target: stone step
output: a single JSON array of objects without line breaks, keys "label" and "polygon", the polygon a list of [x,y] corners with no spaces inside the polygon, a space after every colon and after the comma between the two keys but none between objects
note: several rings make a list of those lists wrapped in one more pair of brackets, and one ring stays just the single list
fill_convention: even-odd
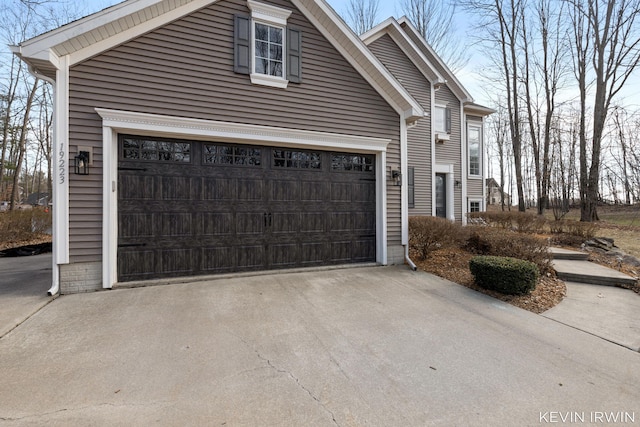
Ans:
[{"label": "stone step", "polygon": [[550,247],[549,250],[554,260],[578,260],[587,261],[589,257],[589,254],[585,252],[576,251],[559,248]]},{"label": "stone step", "polygon": [[632,277],[613,269],[586,261],[574,260],[554,259],[553,266],[558,276],[561,280],[573,282],[601,285],[615,286],[626,285],[634,285],[637,280]]}]

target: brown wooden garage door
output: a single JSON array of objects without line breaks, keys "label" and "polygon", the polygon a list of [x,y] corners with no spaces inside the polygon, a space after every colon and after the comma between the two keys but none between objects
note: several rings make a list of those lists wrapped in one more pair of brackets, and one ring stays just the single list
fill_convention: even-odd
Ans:
[{"label": "brown wooden garage door", "polygon": [[118,281],[171,277],[375,261],[376,219],[374,155],[331,152],[129,136],[119,136],[118,205]]}]

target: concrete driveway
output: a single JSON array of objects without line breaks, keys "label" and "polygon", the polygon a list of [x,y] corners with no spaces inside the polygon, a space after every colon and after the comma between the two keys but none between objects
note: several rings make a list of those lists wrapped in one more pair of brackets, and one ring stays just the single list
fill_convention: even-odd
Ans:
[{"label": "concrete driveway", "polygon": [[289,426],[490,426],[538,425],[571,418],[602,425],[603,415],[640,423],[640,354],[538,315],[514,307],[430,275],[398,267],[371,267],[329,271],[281,274],[63,296],[55,300],[0,340],[0,422],[4,425],[134,425]]},{"label": "concrete driveway", "polygon": [[14,257],[0,257],[0,338],[54,299],[46,294],[51,286],[52,268],[52,257],[51,253],[32,256]]}]

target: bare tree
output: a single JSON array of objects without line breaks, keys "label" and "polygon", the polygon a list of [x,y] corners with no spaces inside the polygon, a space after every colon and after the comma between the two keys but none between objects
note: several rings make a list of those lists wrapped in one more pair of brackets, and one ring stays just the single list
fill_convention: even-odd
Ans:
[{"label": "bare tree", "polygon": [[[569,3],[573,34],[574,73],[579,84],[581,111],[583,115],[580,131],[580,175],[581,221],[594,221],[599,219],[597,214],[598,190],[600,175],[602,141],[605,126],[613,98],[620,92],[636,68],[640,60],[640,26],[637,22],[640,11],[640,0],[564,0]],[[591,96],[588,78],[593,75],[593,120],[590,138],[588,138],[585,119],[587,99]],[[588,139],[592,143],[587,153]]]},{"label": "bare tree", "polygon": [[379,4],[379,0],[350,0],[347,10],[347,21],[356,34],[362,34],[371,29],[377,24],[377,19]]},{"label": "bare tree", "polygon": [[401,0],[400,5],[402,12],[412,23],[424,38],[443,60],[451,70],[455,71],[464,67],[470,60],[466,49],[461,46],[462,40],[456,33],[453,20],[456,15],[456,2],[445,0]]}]

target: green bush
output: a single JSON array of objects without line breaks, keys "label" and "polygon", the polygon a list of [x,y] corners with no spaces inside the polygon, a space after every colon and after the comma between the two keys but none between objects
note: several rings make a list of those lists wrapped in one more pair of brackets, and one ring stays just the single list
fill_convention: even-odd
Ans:
[{"label": "green bush", "polygon": [[424,260],[429,253],[434,250],[446,247],[461,246],[466,239],[467,235],[466,231],[462,225],[443,218],[428,216],[415,216],[409,218],[409,240],[410,248],[420,259]]},{"label": "green bush", "polygon": [[508,257],[486,256],[476,256],[470,260],[469,267],[475,279],[476,284],[486,289],[497,291],[505,294],[518,295],[522,295],[530,293],[536,286],[539,276],[539,272],[537,266],[531,262],[519,259]]},{"label": "green bush", "polygon": [[543,274],[551,271],[551,256],[548,250],[549,245],[547,239],[508,230],[497,229],[488,227],[468,226],[469,236],[466,243],[466,248],[469,252],[481,255],[485,255],[509,257],[525,260],[534,263]]}]

